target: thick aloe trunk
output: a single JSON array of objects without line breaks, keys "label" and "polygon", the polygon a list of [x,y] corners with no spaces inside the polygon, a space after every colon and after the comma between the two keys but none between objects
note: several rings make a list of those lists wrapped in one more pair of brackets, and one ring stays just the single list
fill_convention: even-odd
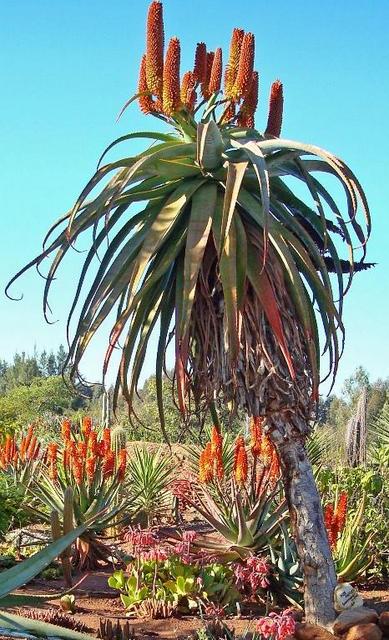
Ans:
[{"label": "thick aloe trunk", "polygon": [[310,462],[305,449],[303,437],[290,434],[288,426],[279,424],[272,432],[272,437],[278,452],[282,469],[285,491],[290,513],[293,532],[304,575],[304,586],[305,614],[307,621],[325,626],[333,622],[335,615],[333,604],[333,596],[336,583],[336,575],[323,517],[321,502],[317,489]]}]

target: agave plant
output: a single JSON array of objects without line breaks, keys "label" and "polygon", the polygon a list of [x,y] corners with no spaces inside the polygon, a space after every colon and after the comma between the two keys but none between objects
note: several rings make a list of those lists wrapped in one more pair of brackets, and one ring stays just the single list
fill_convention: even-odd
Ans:
[{"label": "agave plant", "polygon": [[[63,259],[81,236],[92,231],[93,239],[79,278],[69,316],[69,327],[73,326],[68,365],[72,378],[76,378],[86,349],[104,321],[116,313],[103,366],[104,378],[114,352],[123,343],[113,400],[123,393],[131,408],[152,331],[159,321],[159,338],[156,353],[157,392],[162,429],[164,425],[162,398],[162,379],[165,353],[174,331],[175,349],[175,384],[178,403],[185,418],[193,407],[205,411],[215,400],[228,401],[250,415],[263,416],[280,455],[299,553],[305,570],[307,617],[325,623],[334,617],[332,592],[335,582],[319,499],[303,444],[318,400],[320,335],[324,337],[324,351],[328,356],[328,376],[335,376],[343,346],[344,329],[342,319],[343,299],[356,271],[365,269],[366,242],[370,232],[370,215],[365,195],[353,171],[335,155],[314,145],[281,137],[283,90],[280,80],[272,83],[267,124],[256,128],[254,120],[258,97],[258,74],[254,69],[254,34],[234,29],[223,81],[222,50],[208,51],[204,42],[197,45],[193,69],[180,76],[180,41],[172,37],[164,54],[164,31],[161,2],[152,1],[148,15],[146,52],[141,61],[138,92],[125,106],[137,99],[143,112],[164,121],[171,131],[130,133],[114,141],[103,154],[96,171],[69,212],[53,225],[45,238],[43,250],[10,281],[52,256],[44,291],[45,315],[49,310],[48,296]],[[153,144],[142,152],[102,164],[108,150],[133,140],[150,140]],[[344,200],[329,191],[329,177],[343,191]],[[101,258],[96,272],[89,278],[97,253]],[[314,532],[305,523],[314,522],[318,525]],[[340,251],[344,245],[347,258],[342,260]]]},{"label": "agave plant", "polygon": [[168,490],[172,475],[172,468],[171,461],[167,458],[163,456],[161,451],[154,452],[148,451],[145,447],[141,448],[137,447],[134,450],[128,463],[128,469],[129,489],[132,499],[132,507],[145,522],[147,527],[151,526],[154,520],[166,514],[171,506],[171,497]]}]

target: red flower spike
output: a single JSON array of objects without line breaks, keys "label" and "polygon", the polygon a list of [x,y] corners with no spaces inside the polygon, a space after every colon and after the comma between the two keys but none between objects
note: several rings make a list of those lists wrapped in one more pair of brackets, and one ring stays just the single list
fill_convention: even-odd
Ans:
[{"label": "red flower spike", "polygon": [[242,42],[240,54],[238,70],[232,91],[231,91],[233,99],[239,99],[245,96],[246,92],[249,90],[252,80],[254,62],[255,46],[255,39],[253,33],[245,33]]},{"label": "red flower spike", "polygon": [[237,122],[239,126],[250,128],[254,128],[255,124],[254,116],[258,103],[259,76],[258,72],[254,71],[252,75],[252,81],[249,89],[247,92],[238,115]]},{"label": "red flower spike", "polygon": [[141,110],[145,115],[152,113],[156,111],[156,107],[154,102],[151,96],[147,85],[146,72],[146,58],[145,54],[142,58],[140,68],[138,84],[138,94],[140,94],[138,98],[138,102]]},{"label": "red flower spike", "polygon": [[163,7],[161,2],[157,1],[153,1],[148,9],[147,24],[146,51],[146,77],[148,90],[159,98],[162,98],[163,76],[164,35],[163,12]]},{"label": "red flower spike", "polygon": [[208,90],[210,94],[216,93],[220,91],[222,75],[222,48],[216,48],[212,64],[209,81]]},{"label": "red flower spike", "polygon": [[336,522],[338,533],[339,535],[343,530],[346,523],[347,514],[348,496],[347,492],[343,491],[339,497],[335,515]]},{"label": "red flower spike", "polygon": [[337,538],[336,532],[334,529],[334,509],[332,504],[328,503],[325,507],[324,512],[324,519],[325,525],[327,530],[328,538],[331,548],[334,548]]},{"label": "red flower spike", "polygon": [[238,70],[241,46],[244,35],[244,30],[236,28],[233,31],[231,39],[229,58],[225,72],[224,83],[224,94],[227,99],[232,99],[232,91]]},{"label": "red flower spike", "polygon": [[180,42],[178,38],[174,37],[169,42],[165,61],[163,77],[163,92],[162,105],[163,113],[170,118],[180,106]]},{"label": "red flower spike", "polygon": [[204,80],[201,85],[201,92],[205,100],[207,100],[210,98],[211,94],[209,90],[209,84],[213,63],[215,53],[211,51],[206,53],[207,67],[206,76]]},{"label": "red flower spike", "polygon": [[184,75],[182,80],[181,87],[180,96],[182,104],[187,108],[189,112],[192,112],[194,109],[197,97],[195,88],[196,86],[196,82],[194,72],[188,70]]},{"label": "red flower spike", "polygon": [[283,112],[283,84],[278,80],[276,80],[271,87],[269,102],[269,111],[267,125],[265,132],[266,135],[270,135],[275,137],[279,137],[281,132]]},{"label": "red flower spike", "polygon": [[197,44],[195,55],[194,67],[193,72],[195,80],[200,84],[206,81],[207,67],[207,56],[206,47],[205,43],[201,42]]}]

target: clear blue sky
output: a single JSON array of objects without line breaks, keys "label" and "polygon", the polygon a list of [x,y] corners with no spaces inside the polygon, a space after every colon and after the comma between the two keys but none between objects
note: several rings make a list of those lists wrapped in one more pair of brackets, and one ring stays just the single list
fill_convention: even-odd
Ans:
[{"label": "clear blue sky", "polygon": [[[346,300],[345,319],[348,343],[340,369],[337,388],[359,363],[365,366],[373,378],[389,376],[388,211],[389,160],[387,152],[389,107],[389,3],[385,0],[350,0],[255,2],[248,0],[196,0],[192,2],[164,0],[166,34],[182,37],[183,69],[191,67],[195,43],[203,39],[211,48],[220,45],[227,51],[231,29],[236,25],[255,32],[257,39],[257,66],[261,75],[261,115],[258,121],[264,122],[269,84],[279,76],[285,87],[284,136],[314,143],[340,155],[358,175],[368,195],[374,223],[368,257],[379,263],[375,270],[360,274]],[[1,80],[0,121],[0,181],[1,193],[0,276],[1,289],[10,275],[37,251],[44,233],[52,221],[69,208],[93,170],[100,152],[111,140],[128,131],[153,127],[134,105],[117,125],[114,120],[122,104],[135,91],[139,58],[144,49],[144,22],[149,0],[17,0],[0,3]],[[35,348],[56,348],[64,339],[66,308],[74,287],[79,262],[75,258],[62,273],[52,300],[56,325],[45,325],[41,310],[42,281],[33,271],[15,286],[15,293],[25,292],[23,301],[16,303],[1,297],[0,334],[0,358],[10,358],[15,350],[31,352]],[[85,361],[85,371],[95,381],[99,374],[99,342]],[[153,362],[149,361],[145,372],[151,373]]]}]

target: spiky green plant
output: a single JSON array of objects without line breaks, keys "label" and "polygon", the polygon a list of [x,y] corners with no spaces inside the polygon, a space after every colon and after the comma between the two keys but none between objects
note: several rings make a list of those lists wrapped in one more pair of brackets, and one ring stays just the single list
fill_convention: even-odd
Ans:
[{"label": "spiky green plant", "polygon": [[[157,394],[162,427],[164,423],[162,400],[162,375],[166,350],[175,332],[175,381],[178,403],[184,417],[191,408],[206,409],[215,399],[228,400],[251,415],[263,415],[280,454],[289,506],[293,513],[298,550],[305,566],[307,617],[327,624],[334,615],[331,592],[336,582],[330,559],[319,499],[303,445],[318,398],[320,335],[328,358],[328,375],[335,376],[343,346],[342,302],[356,271],[365,268],[365,249],[370,230],[370,214],[363,189],[349,167],[335,155],[314,145],[281,138],[283,90],[279,80],[272,85],[267,126],[255,128],[254,117],[258,96],[258,74],[254,69],[254,35],[235,28],[222,90],[222,51],[208,52],[202,42],[197,47],[194,69],[180,78],[180,44],[177,38],[170,39],[164,60],[164,36],[161,3],[154,0],[149,9],[146,54],[142,59],[137,97],[144,113],[150,113],[172,127],[169,133],[143,131],[122,136],[106,149],[94,174],[72,208],[47,233],[42,251],[10,281],[52,256],[44,291],[45,315],[49,311],[48,295],[63,259],[83,234],[92,232],[93,238],[80,275],[69,317],[69,327],[77,316],[69,351],[69,371],[75,379],[85,352],[103,322],[116,313],[103,366],[104,378],[114,351],[122,344],[122,354],[113,397],[115,405],[121,392],[131,406],[153,330],[159,322],[159,337],[156,353]],[[108,150],[133,140],[151,140],[153,145],[142,152],[102,164]],[[344,199],[331,194],[332,183],[342,190]],[[89,279],[97,254],[101,257],[96,273]],[[309,521],[318,522],[314,535],[305,526]],[[315,568],[310,567],[312,543],[315,547]],[[343,245],[348,259],[340,258]]]},{"label": "spiky green plant", "polygon": [[169,458],[166,457],[161,450],[154,452],[149,451],[144,447],[136,447],[131,454],[127,467],[128,481],[128,490],[131,501],[132,507],[144,523],[149,526],[153,523],[154,519],[165,515],[171,507],[172,500],[169,490],[169,486],[172,479],[173,467]]}]

